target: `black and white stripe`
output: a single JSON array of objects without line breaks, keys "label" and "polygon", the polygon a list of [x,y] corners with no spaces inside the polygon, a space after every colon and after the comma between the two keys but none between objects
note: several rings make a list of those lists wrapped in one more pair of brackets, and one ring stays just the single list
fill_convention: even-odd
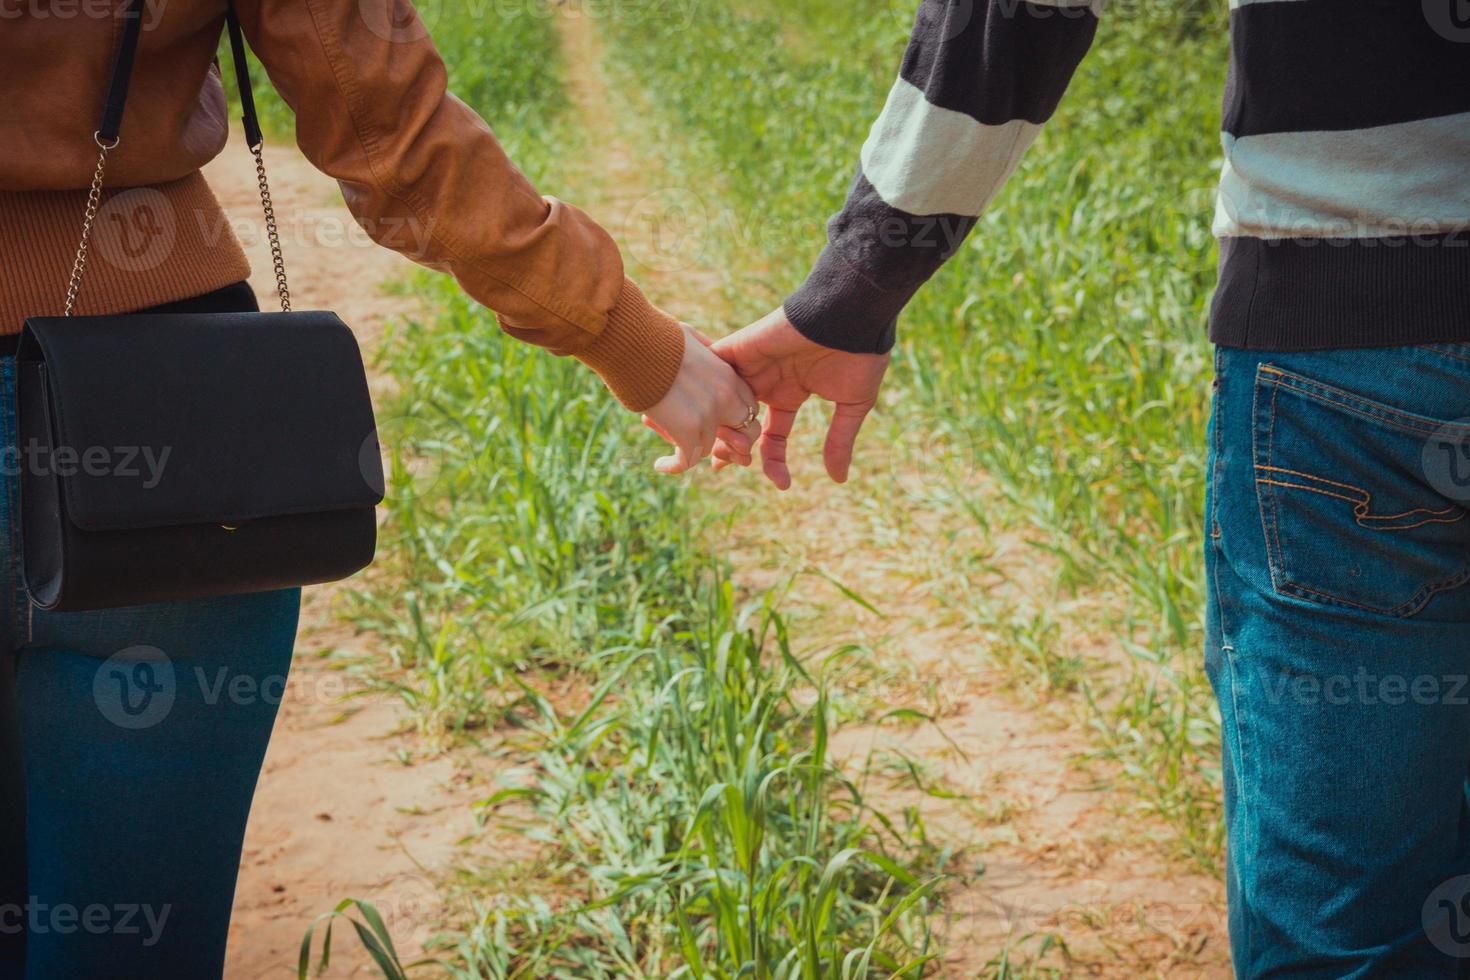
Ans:
[{"label": "black and white stripe", "polygon": [[789,318],[808,336],[828,346],[862,352],[882,352],[892,347],[897,316],[915,293],[957,249],[1055,110],[1097,27],[1096,0],[924,0],[894,87],[861,152],[861,166],[844,208],[829,224],[829,243],[806,282],[785,304]]},{"label": "black and white stripe", "polygon": [[[1212,318],[1212,336],[1222,344],[1299,349],[1361,343],[1364,336],[1388,343],[1470,338],[1470,32],[1434,20],[1433,0],[1231,0],[1232,53],[1223,118],[1224,165],[1214,228],[1223,243],[1221,281]],[[844,208],[829,224],[829,242],[812,273],[786,304],[789,317],[804,334],[830,347],[881,353],[892,344],[898,314],[920,286],[953,254],[1052,114],[1096,33],[1099,0],[924,0],[895,85],[861,154],[861,167]]]}]

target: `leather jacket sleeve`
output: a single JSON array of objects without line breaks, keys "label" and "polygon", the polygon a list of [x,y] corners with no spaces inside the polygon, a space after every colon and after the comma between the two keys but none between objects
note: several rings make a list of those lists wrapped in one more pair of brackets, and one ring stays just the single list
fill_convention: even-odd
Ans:
[{"label": "leather jacket sleeve", "polygon": [[606,231],[576,207],[540,195],[506,155],[486,122],[448,91],[444,64],[409,0],[235,0],[246,37],[282,97],[296,113],[297,141],[310,162],[339,181],[348,207],[372,239],[426,266],[451,273],[472,297],[499,314],[503,328],[516,337],[590,364],[629,408],[642,411],[661,399],[673,382],[683,354],[684,334],[677,322],[651,305],[624,273],[619,249]]}]

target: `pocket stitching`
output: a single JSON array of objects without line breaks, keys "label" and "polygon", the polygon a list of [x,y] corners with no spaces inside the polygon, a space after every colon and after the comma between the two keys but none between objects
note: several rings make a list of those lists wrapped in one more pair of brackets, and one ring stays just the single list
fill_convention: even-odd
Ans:
[{"label": "pocket stitching", "polygon": [[1436,594],[1462,585],[1470,580],[1470,570],[1465,570],[1448,579],[1426,584],[1408,600],[1398,606],[1389,608],[1371,606],[1285,580],[1280,591],[1306,599],[1313,599],[1325,603],[1337,604],[1377,614],[1398,618],[1405,618],[1420,610]]},{"label": "pocket stitching", "polygon": [[1448,357],[1467,362],[1470,362],[1470,354],[1463,353],[1457,350],[1453,349],[1454,345],[1448,344],[1430,344],[1428,345],[1423,345],[1421,349],[1434,352]]},{"label": "pocket stitching", "polygon": [[[1279,593],[1282,589],[1283,576],[1278,566],[1278,558],[1280,550],[1275,494],[1272,490],[1263,490],[1261,484],[1257,483],[1258,510],[1267,547],[1268,568],[1273,586]],[[1253,465],[1259,460],[1259,397],[1261,390],[1261,374],[1267,365],[1261,365],[1257,375],[1255,388],[1253,392]],[[1274,459],[1274,436],[1276,413],[1276,388],[1272,387],[1270,419],[1267,431],[1267,460]]]},{"label": "pocket stitching", "polygon": [[[1399,411],[1334,387],[1282,370],[1271,365],[1261,364],[1260,373],[1273,376],[1270,382],[1276,388],[1284,387],[1303,396],[1400,430],[1416,434],[1446,431],[1470,435],[1470,425],[1451,423],[1447,425],[1412,413]],[[1273,389],[1273,420],[1274,416],[1275,393]]]},{"label": "pocket stitching", "polygon": [[[1312,601],[1341,605],[1373,613],[1403,618],[1419,611],[1436,594],[1470,582],[1470,567],[1465,567],[1450,577],[1425,584],[1406,601],[1394,607],[1376,607],[1302,585],[1288,579],[1279,563],[1281,552],[1275,491],[1269,487],[1291,485],[1256,477],[1258,509],[1267,543],[1267,560],[1273,587],[1280,593]],[[1253,408],[1259,420],[1259,397],[1261,384],[1271,384],[1272,390],[1266,448],[1268,464],[1259,463],[1259,422],[1253,430],[1253,463],[1256,470],[1278,470],[1364,493],[1371,500],[1371,493],[1361,488],[1274,466],[1274,438],[1277,410],[1277,394],[1280,387],[1287,387],[1305,396],[1396,428],[1416,433],[1424,430],[1373,415],[1285,382],[1283,377],[1299,378],[1270,365],[1262,364],[1258,367],[1257,382],[1253,396]],[[1455,523],[1467,516],[1464,509],[1454,520],[1438,523]],[[1301,487],[1329,496],[1338,496],[1310,487]],[[1403,530],[1407,527],[1374,530]],[[1307,384],[1316,384],[1308,379],[1302,378]],[[1443,515],[1447,511],[1427,513]],[[1424,521],[1414,527],[1435,521]]]},{"label": "pocket stitching", "polygon": [[[1391,515],[1375,515],[1371,513],[1373,493],[1367,489],[1302,472],[1256,462],[1255,470],[1291,475],[1351,491],[1360,496],[1352,497],[1304,484],[1274,480],[1257,476],[1257,482],[1274,486],[1300,489],[1352,503],[1356,522],[1363,528],[1383,532],[1393,532],[1413,529],[1433,523],[1452,524],[1462,520],[1468,515],[1466,510],[1454,504],[1436,512],[1421,507]],[[1412,524],[1385,526],[1389,522],[1423,514],[1425,519]],[[1460,512],[1451,519],[1441,519],[1455,511]]]}]

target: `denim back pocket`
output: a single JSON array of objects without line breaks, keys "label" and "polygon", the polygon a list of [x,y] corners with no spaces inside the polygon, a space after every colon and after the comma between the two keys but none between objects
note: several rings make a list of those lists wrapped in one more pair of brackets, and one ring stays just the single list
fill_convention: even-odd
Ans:
[{"label": "denim back pocket", "polygon": [[[1438,492],[1426,473],[1427,454],[1436,442],[1470,446],[1470,425],[1411,413],[1263,362],[1256,371],[1253,445],[1255,480],[1273,587],[1279,593],[1318,603],[1397,617],[1415,616],[1438,594],[1457,589],[1470,580],[1470,511]],[[1470,614],[1470,589],[1458,594],[1456,615]]]}]

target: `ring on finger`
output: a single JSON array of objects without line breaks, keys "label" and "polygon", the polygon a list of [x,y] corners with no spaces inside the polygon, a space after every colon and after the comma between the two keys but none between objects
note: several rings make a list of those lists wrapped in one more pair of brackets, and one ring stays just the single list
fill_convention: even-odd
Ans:
[{"label": "ring on finger", "polygon": [[742,421],[731,428],[742,431],[747,429],[758,420],[759,414],[759,404],[748,406],[746,415]]}]

